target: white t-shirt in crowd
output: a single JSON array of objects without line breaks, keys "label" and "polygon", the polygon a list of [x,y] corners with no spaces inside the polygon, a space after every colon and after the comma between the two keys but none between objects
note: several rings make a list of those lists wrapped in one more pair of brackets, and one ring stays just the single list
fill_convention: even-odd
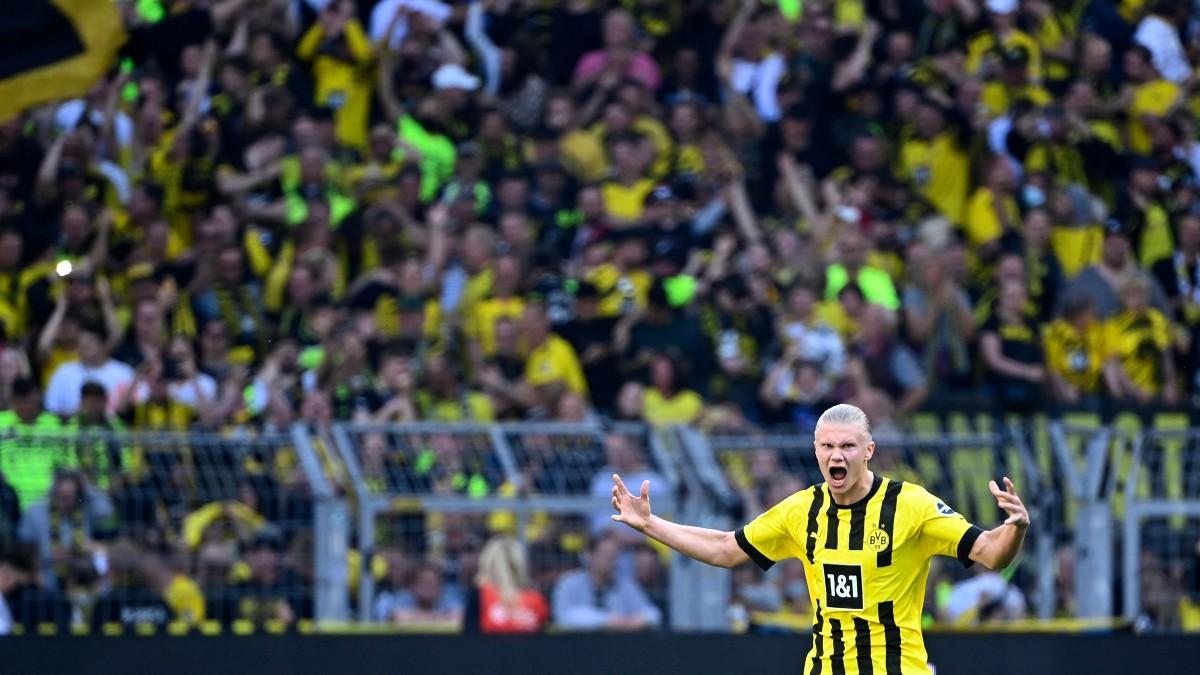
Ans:
[{"label": "white t-shirt in crowd", "polygon": [[94,382],[101,384],[107,393],[109,413],[116,412],[116,406],[122,394],[131,384],[134,377],[134,371],[128,364],[110,358],[103,366],[92,368],[77,360],[64,363],[57,368],[51,378],[44,397],[44,406],[47,411],[64,416],[71,416],[78,412],[81,401],[81,388],[85,383]]},{"label": "white t-shirt in crowd", "polygon": [[768,122],[775,122],[781,118],[782,112],[777,96],[779,84],[786,72],[786,62],[780,53],[771,53],[760,61],[734,60],[731,75],[731,87],[738,93],[750,96],[761,120]]},{"label": "white t-shirt in crowd", "polygon": [[[437,0],[381,0],[374,8],[371,14],[368,31],[373,42],[378,43],[382,41],[398,8],[404,6],[412,11],[421,13],[429,17],[438,25],[444,24],[449,18],[452,12],[451,6]],[[402,43],[407,31],[407,19],[401,19],[393,30],[389,40],[389,46],[394,49]]]},{"label": "white t-shirt in crowd", "polygon": [[1152,53],[1152,63],[1164,78],[1179,84],[1187,80],[1192,70],[1176,28],[1160,16],[1151,15],[1144,18],[1138,25],[1134,37],[1136,43],[1147,48]]}]

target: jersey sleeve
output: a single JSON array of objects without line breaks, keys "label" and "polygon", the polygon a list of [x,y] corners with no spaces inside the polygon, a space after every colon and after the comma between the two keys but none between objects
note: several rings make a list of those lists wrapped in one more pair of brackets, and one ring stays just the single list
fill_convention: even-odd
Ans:
[{"label": "jersey sleeve", "polygon": [[920,522],[919,538],[920,544],[928,554],[955,557],[967,568],[974,564],[970,557],[970,552],[976,540],[982,533],[982,529],[972,524],[942,501],[922,488],[915,488],[911,506],[913,517]]},{"label": "jersey sleeve", "polygon": [[802,505],[811,499],[811,490],[805,490],[794,494],[762,514],[735,532],[735,538],[739,546],[758,567],[765,571],[769,569],[777,562],[794,556],[800,545],[794,534],[794,514],[800,512]]}]

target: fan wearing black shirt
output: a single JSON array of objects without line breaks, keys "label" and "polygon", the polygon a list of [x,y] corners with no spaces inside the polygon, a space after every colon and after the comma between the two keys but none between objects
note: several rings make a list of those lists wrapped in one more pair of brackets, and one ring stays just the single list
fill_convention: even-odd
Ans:
[{"label": "fan wearing black shirt", "polygon": [[[748,418],[758,419],[758,383],[762,367],[762,358],[774,337],[774,327],[769,309],[754,298],[745,279],[739,275],[730,275],[713,286],[713,300],[701,307],[700,316],[701,325],[711,341],[707,351],[716,351],[718,366],[710,384],[712,396],[736,403]],[[690,355],[694,352],[684,351]]]},{"label": "fan wearing black shirt", "polygon": [[26,633],[33,632],[40,624],[54,623],[60,633],[68,629],[71,616],[71,607],[63,595],[51,589],[40,587],[37,582],[38,559],[35,546],[31,544],[15,544],[9,548],[0,550],[0,636],[10,634],[20,627]]},{"label": "fan wearing black shirt", "polygon": [[613,333],[617,321],[616,317],[607,317],[599,315],[599,303],[601,296],[595,285],[590,282],[581,281],[575,291],[574,317],[560,329],[560,335],[569,342],[578,354],[594,404],[600,411],[611,411],[615,404],[616,395],[622,381],[618,360],[613,345]]},{"label": "fan wearing black shirt", "polygon": [[494,326],[495,350],[491,357],[487,359],[479,375],[479,382],[485,392],[491,397],[496,418],[521,420],[528,409],[536,404],[536,400],[531,391],[521,386],[526,370],[526,361],[521,351],[517,324],[512,318],[504,317],[496,320]]},{"label": "fan wearing black shirt", "polygon": [[117,544],[109,557],[113,560],[114,585],[99,598],[92,610],[91,622],[93,634],[101,634],[107,625],[119,624],[127,633],[139,627],[153,627],[161,632],[173,618],[173,613],[161,594],[150,588],[145,570],[147,565],[151,564],[149,559],[158,555],[147,551],[139,551],[129,544]]},{"label": "fan wearing black shirt", "polygon": [[291,626],[299,619],[312,617],[312,600],[305,588],[306,584],[292,571],[283,567],[282,560],[283,540],[279,533],[269,527],[262,531],[250,542],[244,558],[250,570],[250,578],[231,586],[218,597],[210,599],[209,606],[213,607],[215,616],[227,625],[239,620],[246,620],[260,626],[269,621],[278,621]]},{"label": "fan wearing black shirt", "polygon": [[656,281],[649,288],[646,311],[628,315],[619,320],[614,328],[613,339],[615,350],[621,357],[622,374],[627,377],[641,375],[640,371],[648,366],[651,355],[655,352],[676,349],[689,357],[693,381],[701,385],[701,394],[706,393],[708,381],[714,370],[712,344],[701,323],[696,317],[680,309],[672,307],[662,281]]},{"label": "fan wearing black shirt", "polygon": [[[1042,345],[1037,324],[1024,311],[1028,301],[1026,286],[1022,282],[1009,281],[1002,284],[998,300],[990,316],[981,328],[980,345],[987,379],[999,404],[998,409],[1002,413],[1016,413],[1022,415],[1030,415],[1037,411],[1043,400],[1043,385],[1046,375]],[[1005,451],[998,449],[996,460],[998,464],[995,470],[1003,474],[1007,471]]]}]

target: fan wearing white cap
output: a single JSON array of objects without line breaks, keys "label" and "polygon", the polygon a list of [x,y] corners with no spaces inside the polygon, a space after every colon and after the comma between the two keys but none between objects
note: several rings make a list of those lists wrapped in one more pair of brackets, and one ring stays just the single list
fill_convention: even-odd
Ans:
[{"label": "fan wearing white cap", "polygon": [[985,0],[985,6],[988,16],[988,27],[971,38],[968,44],[966,71],[972,75],[980,75],[990,80],[999,72],[1000,55],[1007,51],[1021,49],[1028,57],[1028,74],[1030,82],[1040,82],[1042,75],[1042,59],[1041,48],[1035,39],[1017,27],[1019,0]]},{"label": "fan wearing white cap", "polygon": [[990,14],[1011,14],[1017,11],[1019,4],[1017,0],[986,0],[986,8]]},{"label": "fan wearing white cap", "polygon": [[470,73],[460,65],[455,63],[445,63],[435,70],[432,77],[432,84],[435,90],[460,90],[470,92],[479,88],[481,82],[480,78]]}]

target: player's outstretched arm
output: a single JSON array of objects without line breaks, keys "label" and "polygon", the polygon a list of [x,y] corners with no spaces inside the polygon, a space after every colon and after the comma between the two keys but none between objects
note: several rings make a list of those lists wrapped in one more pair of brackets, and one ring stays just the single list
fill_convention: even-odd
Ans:
[{"label": "player's outstretched arm", "polygon": [[1006,568],[1016,557],[1022,544],[1025,532],[1029,525],[1029,515],[1009,477],[1004,477],[1005,490],[1000,489],[995,481],[989,481],[989,489],[996,499],[998,504],[1008,515],[1005,523],[998,527],[984,532],[977,538],[970,551],[970,559],[993,570]]},{"label": "player's outstretched arm", "polygon": [[734,567],[750,559],[737,543],[733,532],[728,532],[673,523],[652,514],[649,495],[649,481],[643,481],[639,495],[633,495],[626,487],[618,475],[613,474],[612,504],[617,513],[612,518],[681,553],[702,562],[719,567]]}]

